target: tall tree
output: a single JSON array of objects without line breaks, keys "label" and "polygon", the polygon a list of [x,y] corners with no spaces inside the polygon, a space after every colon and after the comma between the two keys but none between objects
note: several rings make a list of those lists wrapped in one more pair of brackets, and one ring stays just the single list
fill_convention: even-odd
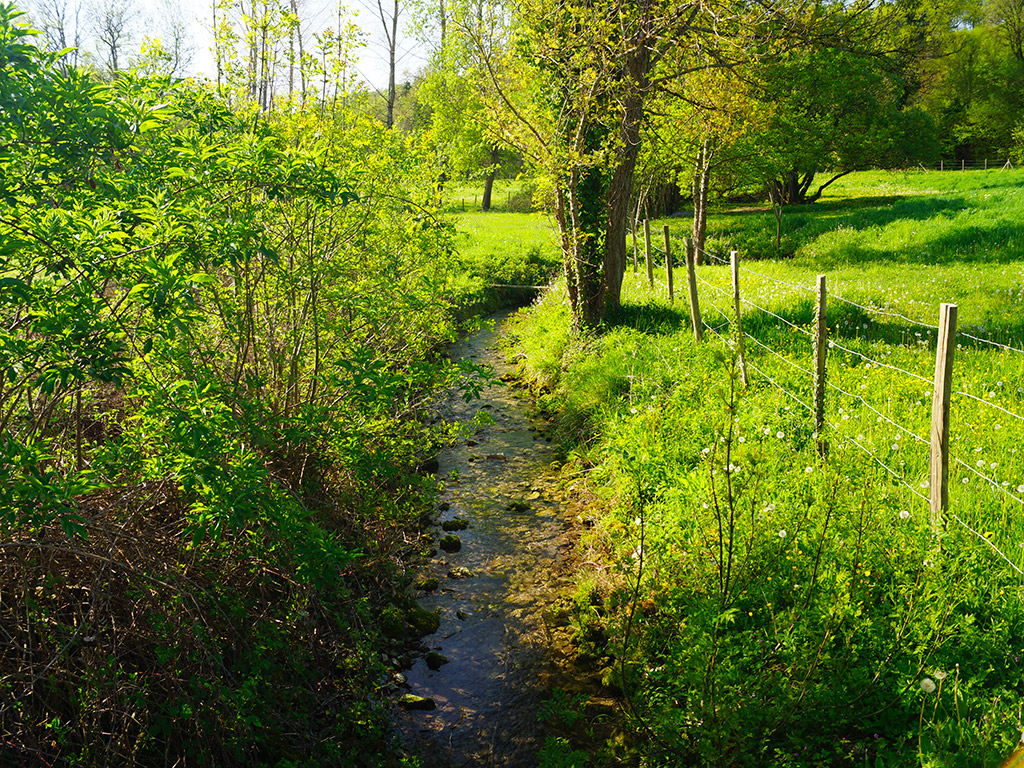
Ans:
[{"label": "tall tree", "polygon": [[93,10],[94,15],[92,23],[93,29],[101,54],[105,59],[109,72],[115,74],[120,71],[121,65],[127,61],[126,50],[132,40],[138,18],[138,10],[131,0],[104,0]]},{"label": "tall tree", "polygon": [[32,7],[31,16],[42,34],[44,48],[49,51],[57,51],[72,49],[66,56],[65,63],[73,67],[78,65],[80,57],[81,35],[80,17],[81,7],[78,3],[72,3],[68,0],[38,0]]},{"label": "tall tree", "polygon": [[376,7],[381,23],[387,50],[389,79],[386,100],[386,126],[391,129],[394,124],[394,107],[397,93],[396,88],[396,74],[399,19],[401,8],[399,0],[376,0]]}]

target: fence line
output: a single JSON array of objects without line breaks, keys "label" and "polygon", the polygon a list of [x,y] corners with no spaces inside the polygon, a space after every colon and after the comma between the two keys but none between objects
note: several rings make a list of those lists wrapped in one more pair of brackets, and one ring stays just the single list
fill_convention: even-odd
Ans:
[{"label": "fence line", "polygon": [[[938,326],[909,316],[902,313],[861,304],[831,292],[830,298],[860,309],[868,313],[898,318],[912,325],[923,327],[934,331],[938,331]],[[802,292],[814,293],[814,289],[808,286],[803,286],[741,266],[741,270],[747,273]],[[977,342],[994,346],[1016,353],[1024,354],[1024,350],[983,337],[979,337],[958,329],[957,334]],[[729,261],[723,258],[703,249],[698,249],[702,255],[722,265],[729,265]]]},{"label": "fence line", "polygon": [[848,392],[829,380],[828,386],[833,389],[848,397],[860,400],[863,406],[877,415],[885,421],[908,435],[918,442],[928,445],[930,441],[921,437],[912,431],[901,425],[873,407],[862,396]]},{"label": "fence line", "polygon": [[901,485],[925,502],[929,503],[929,498],[920,492],[907,482],[903,476],[883,462],[877,455],[854,438],[840,433],[838,426],[831,422],[827,422],[830,427],[838,434],[844,442],[852,443],[862,450],[861,451],[885,470],[892,476],[898,480]]},{"label": "fence line", "polygon": [[[818,295],[817,333],[813,333],[782,316],[740,296],[737,275],[741,267],[735,259],[729,261],[693,246],[687,237],[688,256],[701,252],[708,264],[731,265],[734,283],[732,292],[705,279],[693,268],[688,276],[693,285],[694,331],[706,329],[732,349],[746,339],[798,371],[800,375],[821,383],[815,386],[813,405],[781,384],[764,369],[749,361],[747,365],[778,391],[807,410],[821,427],[815,427],[819,448],[823,453],[826,447],[821,430],[826,425],[843,441],[855,446],[914,496],[930,505],[933,525],[938,529],[946,516],[983,541],[1018,574],[1024,576],[1024,571],[987,537],[975,530],[958,515],[948,511],[947,488],[950,463],[957,468],[963,468],[1013,501],[1024,505],[1024,485],[1012,486],[1006,481],[1000,482],[975,468],[958,456],[951,456],[948,435],[948,408],[951,394],[975,401],[1021,421],[1023,416],[990,400],[950,388],[948,384],[956,338],[965,338],[1011,352],[1024,353],[1015,347],[979,337],[956,329],[956,305],[942,305],[943,319],[937,326],[914,319],[900,312],[868,306],[833,294],[834,299],[868,313],[897,318],[911,325],[939,332],[936,354],[936,376],[934,380],[892,364],[871,357],[827,337],[827,327],[824,322],[824,300],[823,277],[819,276],[818,290],[743,268],[747,273],[790,288]],[[928,440],[904,426],[870,404],[863,396],[850,392],[831,381],[824,381],[823,372],[814,373],[741,328],[743,305],[754,309],[815,340],[817,350],[833,347],[868,363],[934,386],[932,393],[932,441]],[[883,461],[874,450],[846,433],[836,424],[824,418],[825,392],[830,389],[859,403],[858,407],[877,415],[879,423],[885,423],[915,442],[931,446],[929,481],[920,485],[930,489],[927,496],[907,481],[906,477]],[[735,319],[729,317],[716,300],[709,302],[724,322],[717,328],[699,318],[695,291],[697,283],[725,296],[736,314]],[[736,325],[732,341],[718,331]]]},{"label": "fence line", "polygon": [[953,394],[959,395],[981,403],[985,405],[1008,415],[1019,420],[1024,421],[1024,417],[1014,412],[1010,411],[995,403],[980,397],[958,390],[954,390]]},{"label": "fence line", "polygon": [[854,355],[869,363],[892,370],[922,381],[931,385],[932,380],[902,368],[876,360],[861,353],[847,347],[830,339],[829,346],[833,347]]},{"label": "fence line", "polygon": [[1004,349],[1005,350],[1017,353],[1024,354],[1024,350],[1018,349],[1009,345],[1004,344],[988,339],[978,337],[962,331],[958,331],[958,334],[975,341],[987,344]]}]

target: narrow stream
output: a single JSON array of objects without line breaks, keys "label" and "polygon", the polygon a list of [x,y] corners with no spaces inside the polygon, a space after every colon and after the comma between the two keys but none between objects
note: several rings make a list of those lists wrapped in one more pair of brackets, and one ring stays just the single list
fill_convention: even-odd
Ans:
[{"label": "narrow stream", "polygon": [[[437,708],[429,711],[401,711],[395,716],[406,750],[419,755],[425,768],[476,766],[515,768],[535,765],[544,734],[537,710],[554,688],[565,684],[568,634],[551,621],[553,601],[566,584],[556,567],[571,546],[567,533],[567,504],[559,492],[554,452],[544,436],[544,426],[508,386],[493,386],[469,404],[454,396],[446,405],[446,418],[470,421],[479,409],[489,412],[494,421],[439,455],[438,477],[445,481],[439,521],[465,520],[469,527],[451,532],[462,541],[458,552],[438,550],[419,577],[436,576],[439,588],[422,596],[421,607],[440,611],[440,630],[422,640],[435,654],[420,656],[406,673],[408,693],[432,699]],[[492,366],[498,377],[512,371],[495,346],[508,312],[495,316],[495,330],[479,330],[452,348],[452,358],[468,358]]]}]

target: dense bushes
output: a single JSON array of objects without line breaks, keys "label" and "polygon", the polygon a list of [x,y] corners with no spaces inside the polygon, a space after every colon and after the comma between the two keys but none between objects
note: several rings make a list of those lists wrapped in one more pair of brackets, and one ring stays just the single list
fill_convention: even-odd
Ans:
[{"label": "dense bushes", "polygon": [[451,230],[437,215],[430,171],[414,144],[368,120],[322,107],[310,113],[259,113],[228,104],[205,86],[124,76],[104,85],[37,50],[12,5],[0,7],[0,577],[2,630],[0,730],[12,761],[163,766],[180,758],[192,765],[378,765],[383,750],[374,603],[388,593],[396,537],[387,533],[417,516],[419,495],[428,490],[413,471],[434,438],[423,425],[424,407],[435,387],[479,380],[478,368],[449,365],[432,351],[455,333]]}]

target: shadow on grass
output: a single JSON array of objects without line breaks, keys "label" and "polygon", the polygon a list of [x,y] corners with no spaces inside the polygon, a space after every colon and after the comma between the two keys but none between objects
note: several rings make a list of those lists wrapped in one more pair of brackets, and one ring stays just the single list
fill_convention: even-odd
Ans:
[{"label": "shadow on grass", "polygon": [[605,321],[608,327],[628,327],[650,335],[667,335],[672,334],[689,325],[681,306],[677,309],[661,305],[625,304],[608,316]]},{"label": "shadow on grass", "polygon": [[[1024,254],[1024,227],[994,217],[988,226],[976,223],[957,227],[955,232],[944,226],[930,238],[926,229],[920,242],[908,248],[885,246],[884,240],[862,238],[855,242],[844,242],[827,249],[816,261],[825,266],[856,265],[884,260],[908,264],[1003,263],[1019,260]],[[889,198],[861,198],[786,208],[783,217],[783,236],[788,253],[811,244],[819,237],[843,228],[859,231],[880,228],[902,221],[920,222],[927,228],[929,221],[950,219],[966,211],[974,210],[974,206],[962,197],[893,197]],[[715,240],[733,243],[750,258],[775,256],[773,245],[775,221],[771,213],[762,213],[759,217],[735,218],[724,227],[716,227],[713,236]],[[862,207],[873,203],[875,207]]]},{"label": "shadow on grass", "polygon": [[[919,347],[930,350],[935,350],[937,331],[929,326],[937,325],[939,317],[925,318],[922,324],[879,315],[850,304],[831,302],[828,309],[829,337],[846,345],[849,341],[860,340],[900,347]],[[805,346],[811,342],[809,337],[785,325],[776,317],[764,311],[758,310],[743,314],[743,329],[759,341],[768,345],[779,338],[780,329],[784,336]],[[965,331],[976,337],[1002,344],[1020,345],[1020,339],[1024,337],[1024,318],[990,328],[983,332],[972,328],[961,327],[960,331]],[[810,296],[777,313],[785,320],[811,332],[814,320],[814,300]],[[965,349],[992,350],[992,345],[962,336],[958,336],[958,346]]]}]

